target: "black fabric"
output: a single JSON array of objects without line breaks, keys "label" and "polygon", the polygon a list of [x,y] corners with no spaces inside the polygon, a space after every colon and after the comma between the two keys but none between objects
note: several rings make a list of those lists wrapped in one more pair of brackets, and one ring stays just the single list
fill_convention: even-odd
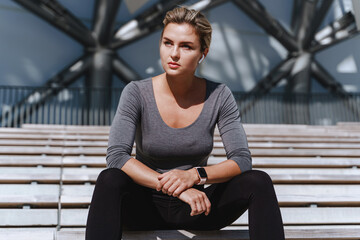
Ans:
[{"label": "black fabric", "polygon": [[[279,240],[284,239],[283,223],[271,178],[264,172],[256,170],[249,170],[237,176],[225,183],[214,184],[202,190],[206,193],[212,205],[210,213],[207,217],[203,214],[195,216],[190,216],[190,206],[178,199],[136,184],[121,169],[111,168],[101,172],[96,183],[87,221],[86,232],[86,240],[121,240],[122,229],[137,230],[184,229],[193,230],[211,230],[220,229],[229,225],[242,215],[249,208],[249,228],[251,240]],[[202,187],[194,186],[200,189]]]}]

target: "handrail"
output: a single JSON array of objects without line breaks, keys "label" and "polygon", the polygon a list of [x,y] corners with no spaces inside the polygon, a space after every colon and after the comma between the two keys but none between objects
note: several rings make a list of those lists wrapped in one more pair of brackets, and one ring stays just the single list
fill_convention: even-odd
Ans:
[{"label": "handrail", "polygon": [[[34,87],[0,86],[0,127],[20,127],[23,123],[42,124],[86,125],[110,125],[115,114],[119,98],[123,88],[112,88],[110,106],[89,106],[86,103],[86,94],[91,92],[90,96],[108,97],[109,89],[66,88],[47,99],[41,104],[34,104],[39,98],[39,88]],[[259,96],[242,92],[233,92],[234,96],[237,102],[241,114],[242,122],[249,123],[290,124],[327,125],[332,125],[338,122],[360,122],[360,93],[355,93],[349,94],[347,98],[339,98],[328,93],[295,94],[291,96],[281,93],[269,93],[263,96]]]}]

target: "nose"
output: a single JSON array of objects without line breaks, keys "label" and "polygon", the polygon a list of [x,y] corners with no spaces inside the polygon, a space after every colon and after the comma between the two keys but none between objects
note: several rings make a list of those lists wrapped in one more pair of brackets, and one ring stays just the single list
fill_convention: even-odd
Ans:
[{"label": "nose", "polygon": [[170,55],[173,60],[178,60],[180,56],[179,48],[178,46],[174,46],[171,51]]}]

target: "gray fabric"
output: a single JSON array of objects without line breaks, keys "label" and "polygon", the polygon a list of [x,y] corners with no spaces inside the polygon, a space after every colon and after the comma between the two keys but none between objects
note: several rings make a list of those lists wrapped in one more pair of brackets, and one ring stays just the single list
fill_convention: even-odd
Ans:
[{"label": "gray fabric", "polygon": [[235,161],[243,172],[252,169],[252,162],[245,133],[240,121],[239,112],[234,98],[229,88],[222,84],[206,80],[206,99],[202,111],[197,119],[189,126],[182,128],[171,128],[163,121],[158,110],[155,100],[152,83],[152,79],[148,78],[140,81],[134,81],[128,84],[124,89],[121,95],[117,111],[111,126],[107,154],[107,168],[121,168],[131,157],[131,152],[135,138],[136,144],[136,159],[142,162],[152,169],[161,173],[177,168],[185,170],[197,166],[206,166],[208,158],[213,148],[213,138],[215,126],[217,124],[225,147],[227,158]]}]

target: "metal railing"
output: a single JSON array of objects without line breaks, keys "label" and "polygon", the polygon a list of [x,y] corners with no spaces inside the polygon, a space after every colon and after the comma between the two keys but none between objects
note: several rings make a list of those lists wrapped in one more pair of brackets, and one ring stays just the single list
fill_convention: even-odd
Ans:
[{"label": "metal railing", "polygon": [[[71,88],[60,91],[58,93],[40,101],[42,91],[37,88],[31,87],[0,87],[0,127],[18,127],[25,123],[40,124],[86,125],[110,125],[115,114],[119,98],[123,89],[99,89]],[[340,122],[360,122],[360,93],[352,94],[345,98],[338,98],[328,93],[298,94],[295,96],[290,96],[279,93],[270,93],[264,96],[251,95],[244,93],[234,92],[234,96],[237,101],[241,114],[242,122],[249,123],[290,124],[331,125]],[[111,95],[111,101],[105,106],[90,106],[87,103],[87,96],[103,96],[104,92]]]}]

